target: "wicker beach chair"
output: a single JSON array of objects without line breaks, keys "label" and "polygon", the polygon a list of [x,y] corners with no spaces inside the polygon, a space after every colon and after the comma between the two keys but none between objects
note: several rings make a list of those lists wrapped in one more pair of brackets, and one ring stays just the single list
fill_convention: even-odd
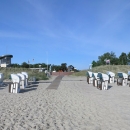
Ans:
[{"label": "wicker beach chair", "polygon": [[108,88],[108,81],[109,79],[108,75],[100,72],[98,72],[98,75],[96,76],[98,76],[100,80],[98,82],[97,88],[101,90],[107,90]]},{"label": "wicker beach chair", "polygon": [[109,78],[108,82],[110,83],[114,83],[115,77],[115,73],[111,72],[112,71],[107,71],[107,76],[108,74]]},{"label": "wicker beach chair", "polygon": [[127,86],[128,80],[128,75],[127,74],[122,72],[118,72],[118,76],[117,83],[118,87],[119,85],[123,86]]},{"label": "wicker beach chair", "polygon": [[20,83],[21,79],[20,76],[19,76],[15,74],[11,74],[11,78],[13,83],[12,82],[9,86],[9,92],[12,93],[19,93],[20,91]]},{"label": "wicker beach chair", "polygon": [[92,84],[93,82],[92,72],[88,71],[87,70],[86,76],[87,74],[87,80],[88,84]]},{"label": "wicker beach chair", "polygon": [[26,83],[26,76],[24,74],[18,73],[16,74],[21,77],[20,85],[20,89],[25,89],[26,85],[25,87]]},{"label": "wicker beach chair", "polygon": [[96,87],[97,87],[98,83],[98,80],[100,80],[98,76],[97,77],[98,73],[92,73],[93,81],[93,86]]},{"label": "wicker beach chair", "polygon": [[26,76],[25,85],[27,88],[28,84],[28,73],[26,72],[20,72]]}]

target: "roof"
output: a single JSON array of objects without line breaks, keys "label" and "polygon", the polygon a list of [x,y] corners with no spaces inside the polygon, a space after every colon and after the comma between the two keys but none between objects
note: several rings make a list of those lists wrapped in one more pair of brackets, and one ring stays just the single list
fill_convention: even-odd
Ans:
[{"label": "roof", "polygon": [[4,55],[0,56],[0,59],[2,59],[6,57],[8,57],[12,58],[14,56],[12,55],[7,54],[9,55]]}]

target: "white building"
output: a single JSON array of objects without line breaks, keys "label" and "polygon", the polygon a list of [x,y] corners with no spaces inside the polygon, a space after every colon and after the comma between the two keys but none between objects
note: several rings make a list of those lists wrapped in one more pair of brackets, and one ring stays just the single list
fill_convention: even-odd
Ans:
[{"label": "white building", "polygon": [[14,56],[12,55],[4,55],[0,56],[0,67],[7,67],[11,65],[11,58]]}]

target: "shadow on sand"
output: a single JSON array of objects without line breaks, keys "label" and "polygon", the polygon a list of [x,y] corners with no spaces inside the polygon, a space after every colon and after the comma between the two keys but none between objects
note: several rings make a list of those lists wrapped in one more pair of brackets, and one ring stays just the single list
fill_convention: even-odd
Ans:
[{"label": "shadow on sand", "polygon": [[29,82],[29,87],[28,85],[25,89],[21,89],[20,92],[21,93],[23,93],[35,90],[37,89],[39,83],[34,84],[30,83]]},{"label": "shadow on sand", "polygon": [[37,81],[35,82],[30,82],[30,85],[33,84],[46,83],[53,83],[50,81],[46,82],[48,81],[44,82],[46,81],[41,82],[43,81]]},{"label": "shadow on sand", "polygon": [[112,88],[113,86],[108,85],[108,90]]},{"label": "shadow on sand", "polygon": [[30,89],[22,89],[21,88],[20,93],[23,93],[35,90],[38,88],[32,88]]},{"label": "shadow on sand", "polygon": [[4,83],[0,84],[0,89],[5,89],[8,85],[8,83]]}]

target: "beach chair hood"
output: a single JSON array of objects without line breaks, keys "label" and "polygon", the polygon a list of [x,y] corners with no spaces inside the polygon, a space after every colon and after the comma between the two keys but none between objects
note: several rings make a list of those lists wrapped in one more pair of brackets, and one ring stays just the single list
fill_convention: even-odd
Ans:
[{"label": "beach chair hood", "polygon": [[21,80],[25,80],[26,76],[24,74],[18,73],[16,74],[21,77]]},{"label": "beach chair hood", "polygon": [[119,79],[120,78],[128,78],[128,75],[127,74],[122,72],[118,72]]},{"label": "beach chair hood", "polygon": [[87,76],[92,77],[92,72],[88,71],[87,72]]},{"label": "beach chair hood", "polygon": [[112,71],[107,71],[107,75],[109,75],[111,77],[115,77],[115,73],[111,72]]},{"label": "beach chair hood", "polygon": [[104,81],[109,80],[109,76],[107,74],[103,74],[102,72],[102,80]]},{"label": "beach chair hood", "polygon": [[28,76],[27,72],[20,72],[26,76],[27,79],[28,77]]},{"label": "beach chair hood", "polygon": [[98,73],[92,73],[92,77],[95,77],[93,78],[98,79]]},{"label": "beach chair hood", "polygon": [[11,74],[11,78],[13,83],[20,83],[21,79],[19,75],[13,74]]}]

